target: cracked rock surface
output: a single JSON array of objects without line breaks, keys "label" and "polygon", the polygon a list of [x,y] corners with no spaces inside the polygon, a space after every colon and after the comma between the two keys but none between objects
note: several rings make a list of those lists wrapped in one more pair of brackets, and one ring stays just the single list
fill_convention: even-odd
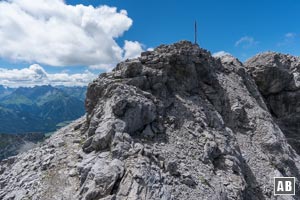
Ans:
[{"label": "cracked rock surface", "polygon": [[248,60],[245,64],[246,68],[253,77],[266,102],[271,113],[285,135],[290,145],[300,154],[300,59],[299,57],[271,52],[260,54]]},{"label": "cracked rock surface", "polygon": [[[0,175],[0,199],[40,199],[129,200],[167,200],[188,199],[192,200],[237,199],[253,200],[276,199],[300,199],[300,157],[288,143],[277,121],[272,115],[263,95],[273,94],[279,88],[265,85],[263,89],[238,60],[228,55],[217,58],[212,57],[209,52],[187,41],[183,41],[170,45],[162,45],[151,51],[142,53],[140,58],[120,62],[112,72],[102,74],[88,86],[86,101],[87,115],[56,133],[38,148],[1,162]],[[296,177],[296,196],[273,196],[273,177],[290,176]]]}]

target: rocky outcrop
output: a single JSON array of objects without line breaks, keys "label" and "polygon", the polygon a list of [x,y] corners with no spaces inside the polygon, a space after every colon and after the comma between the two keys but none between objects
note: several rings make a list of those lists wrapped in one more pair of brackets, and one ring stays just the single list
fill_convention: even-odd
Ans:
[{"label": "rocky outcrop", "polygon": [[[153,199],[189,199],[193,200],[204,199],[300,199],[300,162],[299,157],[286,141],[285,137],[270,112],[253,79],[246,71],[242,63],[228,55],[218,58],[212,57],[210,53],[187,41],[184,41],[170,45],[162,45],[151,51],[142,53],[140,58],[120,62],[112,72],[102,74],[89,85],[86,100],[87,118],[77,121],[55,134],[40,147],[18,156],[1,162],[0,184],[1,188],[0,199],[74,199],[97,200],[128,199],[132,200],[141,199],[149,200]],[[296,177],[297,196],[283,196],[275,198],[273,194],[273,176],[291,176]]]},{"label": "rocky outcrop", "polygon": [[259,89],[263,95],[270,111],[279,126],[287,138],[289,143],[293,146],[296,151],[300,154],[300,61],[299,57],[288,55],[269,52],[267,53],[260,54],[248,60],[245,64],[249,72],[253,77]]},{"label": "rocky outcrop", "polygon": [[58,131],[37,148],[22,153],[16,156],[0,161],[0,199],[7,200],[35,200],[66,199],[77,199],[74,195],[79,187],[79,179],[77,169],[77,165],[80,160],[77,154],[82,145],[80,128],[85,119],[82,118]]}]

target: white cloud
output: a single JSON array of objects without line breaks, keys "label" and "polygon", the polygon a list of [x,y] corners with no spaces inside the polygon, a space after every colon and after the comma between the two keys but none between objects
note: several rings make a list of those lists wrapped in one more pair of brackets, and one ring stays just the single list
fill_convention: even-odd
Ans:
[{"label": "white cloud", "polygon": [[220,52],[213,53],[212,56],[216,58],[220,58],[222,62],[222,63],[226,63],[235,62],[236,58],[234,56],[227,52],[223,51],[218,51]]},{"label": "white cloud", "polygon": [[220,52],[216,52],[212,54],[213,57],[220,58],[226,56],[231,56],[231,54],[227,52],[223,51],[218,51]]},{"label": "white cloud", "polygon": [[27,68],[19,69],[10,69],[0,68],[0,85],[3,85],[11,87],[18,87],[20,86],[29,87],[37,85],[54,85],[77,86],[85,86],[90,82],[98,76],[92,73],[88,70],[83,73],[71,74],[66,73],[68,72],[54,73],[50,73],[46,72],[44,68],[37,64],[33,64]]},{"label": "white cloud", "polygon": [[141,50],[140,44],[136,42],[125,41],[124,50],[116,43],[115,39],[119,37],[132,26],[132,20],[127,15],[127,10],[122,10],[118,11],[116,7],[103,6],[97,7],[80,5],[68,5],[62,0],[8,0],[6,1],[0,1],[0,57],[8,59],[40,63],[55,66],[71,66],[75,65],[96,66],[115,63],[123,59],[124,52],[126,57],[136,56],[136,53]]},{"label": "white cloud", "polygon": [[107,72],[113,71],[112,70],[116,65],[116,63],[112,63],[110,64],[103,64],[93,65],[89,66],[90,69],[95,70],[103,70]]},{"label": "white cloud", "polygon": [[235,42],[235,45],[236,47],[241,46],[244,48],[249,48],[258,44],[258,40],[257,42],[253,37],[245,36],[241,38]]},{"label": "white cloud", "polygon": [[291,32],[290,33],[286,33],[285,36],[285,38],[295,38],[296,36],[296,34]]},{"label": "white cloud", "polygon": [[284,46],[291,45],[295,43],[296,34],[292,32],[288,32],[290,33],[286,33],[284,36],[282,41],[277,43],[277,46]]},{"label": "white cloud", "polygon": [[139,57],[141,53],[143,50],[142,45],[137,41],[129,41],[125,40],[124,49],[125,51],[124,58],[134,58]]}]

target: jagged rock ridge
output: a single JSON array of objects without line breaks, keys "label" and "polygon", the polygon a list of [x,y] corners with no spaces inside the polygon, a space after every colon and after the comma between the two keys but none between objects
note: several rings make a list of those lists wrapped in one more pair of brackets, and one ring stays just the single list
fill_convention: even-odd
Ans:
[{"label": "jagged rock ridge", "polygon": [[253,77],[267,104],[277,123],[294,149],[300,154],[300,61],[299,57],[271,52],[260,54],[248,60],[245,64],[245,66]]},{"label": "jagged rock ridge", "polygon": [[121,62],[111,73],[101,74],[88,88],[86,102],[87,115],[57,133],[44,143],[41,147],[2,162],[0,172],[0,199],[84,199],[89,200],[106,199],[221,199],[275,199],[273,195],[273,176],[296,176],[296,196],[283,196],[276,199],[299,199],[300,168],[299,157],[286,141],[285,137],[270,112],[253,79],[238,60],[232,57],[213,58],[210,53],[187,41],[183,41],[170,45],[163,45],[150,52],[143,52],[140,58]]}]

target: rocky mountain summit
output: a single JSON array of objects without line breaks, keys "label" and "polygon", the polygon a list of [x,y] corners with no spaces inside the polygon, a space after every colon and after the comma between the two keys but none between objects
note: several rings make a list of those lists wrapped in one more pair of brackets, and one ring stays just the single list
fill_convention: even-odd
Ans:
[{"label": "rocky mountain summit", "polygon": [[[242,199],[249,200],[280,199],[300,199],[300,157],[288,143],[284,134],[287,129],[282,129],[285,117],[277,116],[267,97],[278,93],[273,78],[281,80],[282,76],[271,76],[262,72],[270,70],[261,58],[256,59],[262,63],[250,60],[244,65],[233,57],[228,55],[217,58],[212,57],[210,53],[196,45],[186,41],[182,41],[171,45],[162,45],[151,51],[142,53],[140,58],[120,62],[112,72],[102,74],[88,86],[86,101],[86,116],[60,130],[39,147],[1,162],[0,169],[0,199],[33,199],[54,200],[58,199],[113,200],[182,200],[209,200]],[[273,196],[273,177],[291,176],[296,178],[296,196]],[[289,75],[289,83],[280,92],[296,92],[298,81],[293,82]],[[295,97],[295,111],[289,110],[288,114],[299,114],[299,98]],[[273,83],[267,86],[256,77],[267,76]],[[275,63],[277,68],[284,68],[286,64],[279,59]],[[291,67],[289,74],[299,72],[296,65],[290,64],[296,68]],[[280,102],[279,98],[274,98],[273,102]],[[296,132],[299,121],[295,122]],[[278,109],[284,109],[278,104]]]}]

